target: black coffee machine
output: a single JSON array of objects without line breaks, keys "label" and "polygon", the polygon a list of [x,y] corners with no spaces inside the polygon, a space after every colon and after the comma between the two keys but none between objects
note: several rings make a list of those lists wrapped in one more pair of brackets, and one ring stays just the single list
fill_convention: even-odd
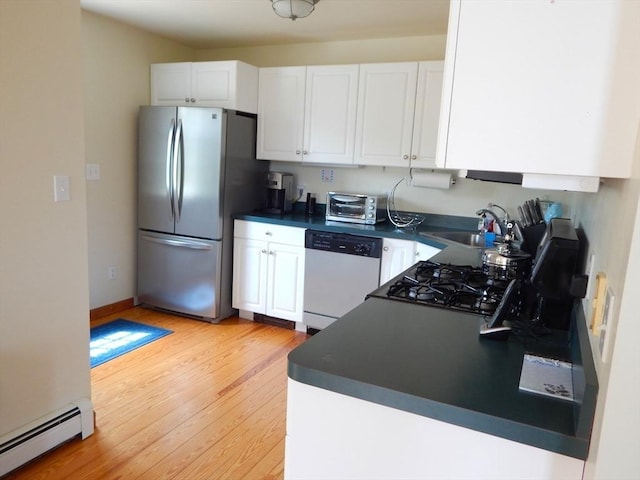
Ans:
[{"label": "black coffee machine", "polygon": [[290,212],[292,208],[293,182],[293,175],[289,173],[279,172],[268,172],[265,183],[267,188],[267,198],[264,212],[274,214],[282,214]]},{"label": "black coffee machine", "polygon": [[535,293],[535,304],[532,309],[531,322],[553,330],[569,330],[570,324],[570,315],[574,299],[585,297],[588,277],[578,273],[584,248],[570,219],[562,218],[553,218],[549,223],[537,249],[530,276],[530,287]]}]

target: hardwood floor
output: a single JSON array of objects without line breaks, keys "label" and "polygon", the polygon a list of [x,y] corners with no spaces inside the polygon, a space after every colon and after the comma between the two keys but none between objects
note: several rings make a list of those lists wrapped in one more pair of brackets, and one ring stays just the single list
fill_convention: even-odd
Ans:
[{"label": "hardwood floor", "polygon": [[2,480],[115,479],[282,479],[283,475],[286,393],[286,355],[308,337],[303,333],[235,318],[227,319],[216,325],[140,308],[132,308],[92,322],[92,326],[120,317],[174,330],[172,334],[92,369],[92,399],[96,417],[96,432],[84,441],[74,440],[10,474]]}]

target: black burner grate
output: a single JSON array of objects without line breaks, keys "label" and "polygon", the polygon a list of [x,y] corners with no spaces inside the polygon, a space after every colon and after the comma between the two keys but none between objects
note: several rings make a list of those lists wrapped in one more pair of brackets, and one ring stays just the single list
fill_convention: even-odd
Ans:
[{"label": "black burner grate", "polygon": [[[499,278],[493,278],[486,274],[481,268],[438,263],[429,261],[418,262],[418,263],[405,272],[403,276],[388,288],[385,297],[394,299],[433,306],[458,310],[484,315],[492,315],[495,311],[507,286],[507,281]],[[382,296],[375,292],[372,296]]]}]

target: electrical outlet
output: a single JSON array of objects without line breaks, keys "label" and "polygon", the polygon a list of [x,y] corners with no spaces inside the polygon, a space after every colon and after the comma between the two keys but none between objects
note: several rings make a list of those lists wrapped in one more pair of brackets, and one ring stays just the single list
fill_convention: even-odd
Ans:
[{"label": "electrical outlet", "polygon": [[595,270],[596,260],[596,256],[595,252],[591,252],[588,258],[588,261],[586,267],[586,271],[588,276],[587,291],[587,298],[593,299],[594,294],[594,290],[596,282],[596,274]]},{"label": "electrical outlet", "polygon": [[86,179],[89,180],[99,180],[100,178],[100,165],[98,164],[87,164],[86,167]]},{"label": "electrical outlet", "polygon": [[332,169],[321,169],[321,181],[324,182],[332,183],[334,180],[334,170]]},{"label": "electrical outlet", "polygon": [[117,270],[116,266],[109,266],[108,269],[107,273],[108,279],[112,280],[116,279],[117,275]]},{"label": "electrical outlet", "polygon": [[599,348],[602,362],[605,363],[609,361],[612,338],[612,319],[615,296],[611,288],[607,288],[604,303],[602,323],[600,326]]}]

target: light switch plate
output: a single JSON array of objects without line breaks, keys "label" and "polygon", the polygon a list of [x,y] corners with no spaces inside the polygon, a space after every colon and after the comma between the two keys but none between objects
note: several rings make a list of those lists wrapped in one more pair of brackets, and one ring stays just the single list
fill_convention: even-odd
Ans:
[{"label": "light switch plate", "polygon": [[98,164],[87,164],[86,167],[86,179],[89,180],[99,180],[100,178],[100,165]]},{"label": "light switch plate", "polygon": [[54,175],[54,202],[70,201],[70,180],[69,176],[65,175]]}]

